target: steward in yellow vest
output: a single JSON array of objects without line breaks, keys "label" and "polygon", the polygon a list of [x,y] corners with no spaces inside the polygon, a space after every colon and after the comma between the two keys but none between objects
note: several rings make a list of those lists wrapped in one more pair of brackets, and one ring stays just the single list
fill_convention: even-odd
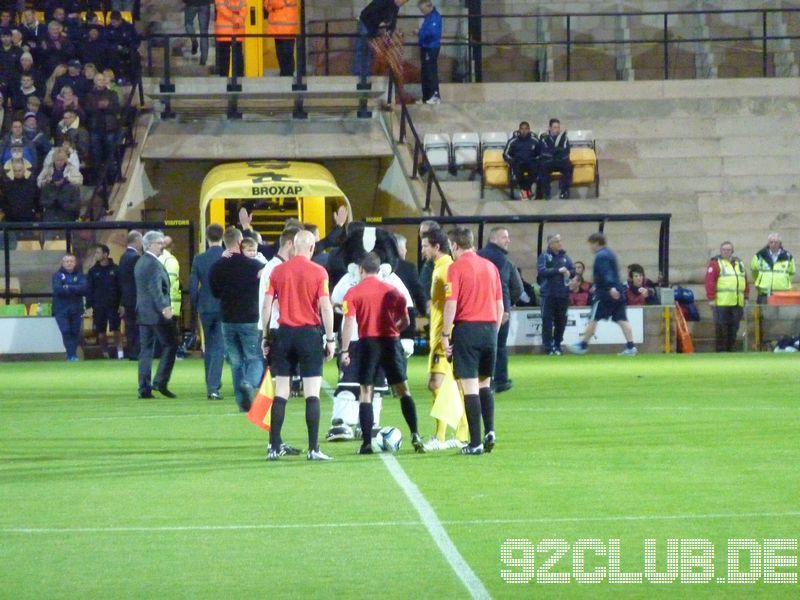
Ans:
[{"label": "steward in yellow vest", "polygon": [[713,311],[715,326],[716,350],[720,352],[732,352],[735,347],[737,333],[743,314],[743,309],[748,293],[748,286],[745,267],[742,261],[733,255],[734,248],[732,243],[727,241],[720,245],[720,254],[711,259],[706,270],[705,283],[706,294]]},{"label": "steward in yellow vest", "polygon": [[791,289],[791,281],[796,269],[795,258],[783,248],[780,237],[776,232],[769,235],[767,245],[760,250],[753,256],[750,266],[753,279],[758,292],[758,301],[762,303],[766,302],[766,298],[775,291],[787,291]]}]

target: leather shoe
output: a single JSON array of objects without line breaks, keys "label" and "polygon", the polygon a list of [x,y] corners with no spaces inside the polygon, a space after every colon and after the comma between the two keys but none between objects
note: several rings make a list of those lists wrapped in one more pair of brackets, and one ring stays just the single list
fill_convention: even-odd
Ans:
[{"label": "leather shoe", "polygon": [[175,394],[168,389],[166,385],[160,385],[162,386],[157,386],[155,389],[162,395],[168,398],[176,398],[176,394]]},{"label": "leather shoe", "polygon": [[216,392],[212,392],[207,395],[207,399],[212,400],[223,400],[224,398],[221,393]]},{"label": "leather shoe", "polygon": [[149,392],[141,392],[138,394],[138,398],[141,399],[150,399],[154,398],[154,396],[151,391],[147,391]]},{"label": "leather shoe", "polygon": [[501,393],[507,391],[511,389],[513,385],[513,380],[507,380],[509,381],[495,384],[495,393]]}]

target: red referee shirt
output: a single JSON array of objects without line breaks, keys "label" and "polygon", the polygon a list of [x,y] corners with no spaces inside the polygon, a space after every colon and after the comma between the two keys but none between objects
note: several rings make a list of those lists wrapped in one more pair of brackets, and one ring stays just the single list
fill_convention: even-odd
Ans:
[{"label": "red referee shirt", "polygon": [[493,263],[477,255],[476,251],[470,250],[462,254],[448,269],[445,296],[446,300],[456,300],[457,306],[454,322],[497,322],[496,302],[502,299],[502,289],[498,271]]},{"label": "red referee shirt", "polygon": [[358,325],[358,331],[359,339],[380,337],[385,338],[399,338],[400,333],[395,324],[407,311],[405,296],[393,286],[374,276],[369,276],[352,288],[345,294],[343,302],[343,312],[345,316],[354,316]]},{"label": "red referee shirt", "polygon": [[278,322],[279,326],[299,327],[306,326],[317,326],[321,324],[319,308],[319,297],[328,296],[328,277],[325,269],[304,256],[295,256],[290,260],[275,267],[270,275],[268,288],[265,295],[274,296],[279,303],[280,311]]}]

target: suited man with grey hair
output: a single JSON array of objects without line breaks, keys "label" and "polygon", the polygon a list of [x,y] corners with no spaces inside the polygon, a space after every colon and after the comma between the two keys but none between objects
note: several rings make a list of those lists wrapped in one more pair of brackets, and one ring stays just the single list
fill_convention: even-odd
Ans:
[{"label": "suited man with grey hair", "polygon": [[[139,373],[139,398],[153,398],[152,390],[155,389],[168,398],[176,397],[167,387],[175,361],[177,345],[172,324],[172,316],[169,275],[158,258],[164,247],[164,234],[158,231],[149,231],[142,238],[143,254],[136,264],[134,270],[136,289],[136,308],[140,334]],[[163,349],[157,372],[151,384],[151,368],[156,338],[161,344]]]}]

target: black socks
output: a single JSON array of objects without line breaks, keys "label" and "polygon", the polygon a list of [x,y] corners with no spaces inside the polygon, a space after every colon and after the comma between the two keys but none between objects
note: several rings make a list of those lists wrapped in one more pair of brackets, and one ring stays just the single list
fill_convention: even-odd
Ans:
[{"label": "black socks", "polygon": [[319,397],[313,396],[306,397],[306,421],[308,432],[308,447],[309,451],[318,450],[318,437],[320,417],[320,401]]},{"label": "black socks", "polygon": [[269,438],[270,447],[277,451],[281,444],[281,431],[285,416],[285,411],[287,400],[281,397],[275,397],[271,409],[271,422]]},{"label": "black socks", "polygon": [[479,389],[479,396],[483,420],[484,430],[487,433],[494,430],[494,397],[490,387]]},{"label": "black socks", "polygon": [[466,414],[468,423],[470,438],[470,447],[476,447],[482,443],[481,434],[481,402],[478,394],[465,394],[464,397]]},{"label": "black socks", "polygon": [[362,402],[359,405],[359,422],[362,432],[362,446],[370,446],[372,435],[371,433],[374,422],[374,413],[372,403]]},{"label": "black socks", "polygon": [[400,400],[402,413],[408,425],[412,435],[418,433],[418,426],[416,410],[414,400],[410,395],[407,394],[402,396]]}]

